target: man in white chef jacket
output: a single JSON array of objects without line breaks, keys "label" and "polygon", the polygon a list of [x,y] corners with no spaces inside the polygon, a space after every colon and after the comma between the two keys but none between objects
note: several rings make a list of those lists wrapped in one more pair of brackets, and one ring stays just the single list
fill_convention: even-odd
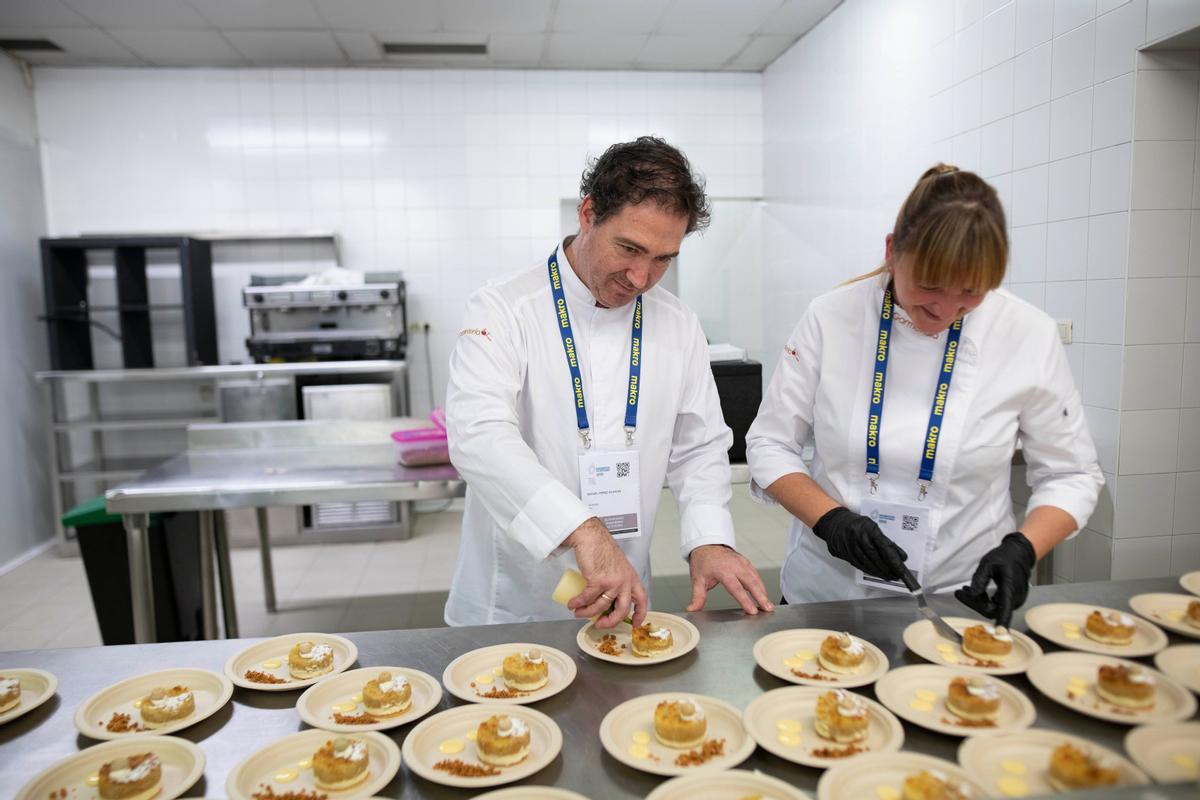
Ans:
[{"label": "man in white chef jacket", "polygon": [[[693,590],[689,611],[702,609],[707,591],[721,583],[749,614],[773,609],[757,571],[736,549],[729,509],[731,432],[723,420],[703,334],[695,314],[657,284],[678,253],[684,236],[708,224],[708,199],[683,154],[660,139],[645,137],[610,147],[583,175],[578,231],[533,268],[490,283],[468,299],[464,323],[451,358],[446,410],[452,462],[468,482],[462,539],[444,619],[452,626],[600,616],[599,627],[611,627],[630,615],[640,625],[649,607],[650,547],[661,488],[666,480],[680,504],[681,555],[689,561]],[[563,608],[550,597],[564,569],[578,565],[587,586]]]}]

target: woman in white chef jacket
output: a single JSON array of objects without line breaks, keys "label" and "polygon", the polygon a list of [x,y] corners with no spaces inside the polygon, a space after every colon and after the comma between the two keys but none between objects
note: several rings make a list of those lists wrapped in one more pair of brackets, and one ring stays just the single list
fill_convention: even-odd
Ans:
[{"label": "woman in white chef jacket", "polygon": [[[883,596],[913,582],[904,569],[931,593],[956,589],[958,599],[1004,626],[1025,599],[1035,561],[1086,523],[1104,483],[1055,322],[1039,309],[1000,288],[1008,252],[1003,209],[993,188],[974,174],[941,164],[925,172],[900,210],[880,269],[815,299],[792,332],[746,443],[755,497],[783,505],[794,516],[781,582],[787,603]],[[1009,494],[1012,457],[1020,441],[1032,492],[1025,521],[1016,527]],[[816,451],[810,468],[801,459],[802,445],[811,438]]]}]

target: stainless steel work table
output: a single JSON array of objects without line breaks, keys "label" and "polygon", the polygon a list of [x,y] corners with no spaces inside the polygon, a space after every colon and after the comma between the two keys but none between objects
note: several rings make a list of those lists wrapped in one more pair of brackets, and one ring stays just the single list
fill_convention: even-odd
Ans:
[{"label": "stainless steel work table", "polygon": [[419,420],[397,419],[372,422],[280,422],[195,425],[188,429],[189,449],[106,493],[106,509],[123,516],[127,536],[136,641],[154,642],[155,625],[148,542],[149,514],[157,512],[200,511],[202,613],[206,638],[216,638],[215,594],[211,554],[215,554],[226,634],[233,639],[239,636],[227,536],[217,510],[252,507],[259,510],[259,533],[268,606],[274,606],[270,548],[265,519],[266,507],[373,500],[402,502],[456,497],[465,493],[465,484],[451,465],[408,468],[398,464],[389,436],[392,430],[428,424]]},{"label": "stainless steel work table", "polygon": [[[660,691],[686,691],[718,697],[742,708],[764,691],[789,685],[757,668],[751,655],[754,642],[766,633],[798,626],[852,631],[880,646],[894,666],[923,662],[903,647],[902,630],[918,618],[913,600],[901,597],[784,607],[758,617],[745,617],[739,610],[689,614],[703,636],[697,650],[677,660],[646,667],[623,667],[591,658],[578,650],[574,639],[581,623],[570,621],[496,626],[345,634],[359,647],[359,665],[401,665],[420,669],[439,679],[446,665],[456,656],[479,646],[526,640],[555,646],[575,658],[579,675],[567,690],[533,706],[554,718],[563,731],[563,753],[526,783],[551,784],[573,789],[593,798],[642,797],[663,779],[625,767],[604,752],[597,734],[601,719],[612,707],[632,697]],[[58,696],[44,706],[0,728],[0,788],[14,789],[42,768],[95,742],[78,735],[72,721],[76,707],[91,694],[117,681],[145,672],[173,667],[200,667],[221,671],[227,658],[247,645],[246,639],[0,654],[0,668],[23,666],[47,669],[59,677]],[[268,742],[305,728],[293,707],[300,692],[269,693],[239,689],[221,713],[179,733],[200,745],[208,758],[204,778],[188,796],[223,796],[226,775],[237,762]],[[1036,727],[1069,731],[1121,752],[1128,727],[1089,718],[1043,698],[1022,675],[1006,678],[1032,698],[1038,713]],[[1173,578],[1034,588],[1028,605],[1057,600],[1085,602],[1125,608],[1128,597],[1141,592],[1178,590]],[[463,798],[471,794],[424,781],[404,768],[380,795],[399,798]],[[812,790],[822,773],[781,760],[759,749],[743,764]],[[905,724],[905,749],[954,760],[959,740]],[[1161,799],[1197,797],[1197,788],[1155,786],[1153,791],[1139,790],[1102,795]],[[947,612],[963,611],[953,599],[935,598],[933,602]],[[400,743],[412,724],[390,731]],[[461,704],[446,694],[441,709]],[[1041,641],[1048,653],[1059,648]],[[858,691],[874,696],[870,686]],[[1013,626],[1025,629],[1019,617]]]}]

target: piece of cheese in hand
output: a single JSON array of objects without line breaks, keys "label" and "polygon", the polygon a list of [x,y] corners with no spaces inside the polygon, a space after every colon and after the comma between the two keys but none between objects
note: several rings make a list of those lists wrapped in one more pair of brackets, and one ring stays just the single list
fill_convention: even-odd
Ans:
[{"label": "piece of cheese in hand", "polygon": [[559,604],[566,606],[569,600],[581,593],[586,586],[586,581],[580,572],[572,568],[568,568],[561,577],[552,595],[552,599]]}]

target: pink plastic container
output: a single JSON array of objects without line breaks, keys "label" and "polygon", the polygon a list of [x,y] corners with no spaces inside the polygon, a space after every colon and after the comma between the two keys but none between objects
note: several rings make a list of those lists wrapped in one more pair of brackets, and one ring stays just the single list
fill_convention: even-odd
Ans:
[{"label": "pink plastic container", "polygon": [[394,442],[398,461],[405,466],[425,466],[449,463],[448,439],[444,424],[444,411],[437,409],[430,415],[435,427],[403,430],[394,432],[390,435]]}]

